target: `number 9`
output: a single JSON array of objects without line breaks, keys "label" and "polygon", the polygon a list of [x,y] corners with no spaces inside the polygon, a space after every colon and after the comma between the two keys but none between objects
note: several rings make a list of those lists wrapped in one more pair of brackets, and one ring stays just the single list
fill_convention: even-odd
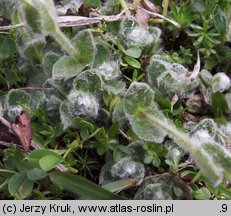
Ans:
[{"label": "number 9", "polygon": [[226,212],[227,210],[227,204],[222,204],[222,212]]}]

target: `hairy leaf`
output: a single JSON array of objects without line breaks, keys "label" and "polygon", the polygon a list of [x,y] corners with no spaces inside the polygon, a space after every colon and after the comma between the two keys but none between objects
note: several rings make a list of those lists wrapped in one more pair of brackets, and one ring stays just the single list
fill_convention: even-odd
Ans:
[{"label": "hairy leaf", "polygon": [[75,38],[73,39],[73,43],[74,43],[79,53],[81,60],[80,58],[81,63],[86,64],[90,64],[92,63],[94,59],[96,54],[96,50],[95,43],[93,37],[93,36],[90,30],[84,30],[80,32],[79,32]]},{"label": "hairy leaf", "polygon": [[14,89],[13,89],[8,92],[6,103],[7,102],[6,106],[7,104],[8,113],[9,117],[13,119],[17,116],[19,116],[21,112],[23,109],[21,105],[22,105],[30,109],[32,109],[32,99],[30,95],[26,92],[22,90]]},{"label": "hairy leaf", "polygon": [[[146,85],[138,83],[133,83],[126,93],[124,100],[124,107],[126,113],[130,114],[129,118],[131,126],[138,136],[142,139],[148,140],[153,139],[154,142],[162,136],[157,133],[157,131],[161,131],[164,135],[168,135],[174,142],[178,144],[183,148],[190,152],[204,176],[206,176],[215,186],[219,185],[222,181],[224,177],[224,173],[227,165],[221,162],[224,158],[231,159],[231,155],[224,151],[219,150],[219,154],[215,151],[210,151],[210,152],[203,150],[203,146],[208,146],[214,147],[214,142],[207,132],[205,136],[203,131],[196,134],[192,137],[190,135],[183,132],[179,129],[168,119],[161,114],[157,107],[151,107],[149,99],[147,99],[146,105],[145,103],[145,99],[141,100],[141,104],[145,104],[143,108],[136,104],[139,103],[137,99],[142,97],[144,92],[150,92],[150,88]],[[143,91],[134,92],[134,89],[139,88],[141,84],[143,88]],[[224,149],[224,147],[222,146],[219,148]],[[125,104],[129,104],[127,107]],[[128,106],[134,104],[134,106]],[[206,145],[203,143],[208,143]]]},{"label": "hairy leaf", "polygon": [[73,81],[73,85],[74,89],[78,90],[87,91],[88,91],[95,95],[99,94],[102,88],[102,82],[101,77],[97,74],[97,70],[88,70],[90,71],[85,71],[77,76]]},{"label": "hairy leaf", "polygon": [[71,125],[71,119],[77,116],[88,118],[88,119],[97,117],[99,109],[99,105],[95,96],[88,92],[86,92],[74,90],[69,94],[67,99],[63,101],[61,105],[60,106],[60,117],[64,125],[64,127],[67,127]]},{"label": "hairy leaf", "polygon": [[55,79],[67,79],[71,78],[75,76],[84,69],[85,65],[84,65],[76,60],[75,60],[72,58],[67,56],[63,56],[56,62],[55,63],[52,70],[52,78]]},{"label": "hairy leaf", "polygon": [[153,101],[154,97],[154,93],[148,85],[143,83],[137,83],[135,82],[130,85],[129,89],[125,95],[124,104],[123,103],[125,111],[125,112],[128,116],[136,114],[136,113],[139,109],[140,108],[145,108],[150,106]]}]

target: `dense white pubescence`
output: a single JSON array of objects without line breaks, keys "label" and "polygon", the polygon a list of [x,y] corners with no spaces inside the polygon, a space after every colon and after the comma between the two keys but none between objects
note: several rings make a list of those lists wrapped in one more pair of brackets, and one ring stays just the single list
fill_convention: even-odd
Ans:
[{"label": "dense white pubescence", "polygon": [[199,84],[198,80],[193,80],[192,82],[189,76],[189,72],[185,67],[181,65],[176,63],[172,63],[170,60],[163,56],[159,55],[153,55],[150,61],[150,64],[148,70],[148,81],[154,88],[158,88],[162,93],[164,96],[171,97],[175,94],[178,94],[179,96],[188,97],[192,96]]},{"label": "dense white pubescence", "polygon": [[61,104],[60,109],[60,117],[63,123],[65,128],[69,126],[72,118],[79,116],[90,118],[96,118],[98,114],[99,106],[99,104],[97,100],[91,93],[80,91],[72,91],[68,96],[66,100]]},{"label": "dense white pubescence", "polygon": [[136,27],[132,29],[127,35],[127,36],[131,41],[132,43],[133,41],[133,45],[141,44],[140,43],[140,42],[144,43],[144,45],[152,43],[155,38],[154,37],[149,31],[144,29],[140,27]]},{"label": "dense white pubescence", "polygon": [[145,172],[145,171],[144,167],[142,163],[136,162],[130,159],[125,157],[126,158],[123,158],[118,162],[112,166],[111,171],[110,171],[112,176],[121,179],[134,178],[137,180],[137,184],[140,184],[144,176]]},{"label": "dense white pubescence", "polygon": [[231,86],[230,78],[224,73],[222,72],[215,74],[212,80],[212,91],[215,92],[219,91],[220,92],[224,92],[224,91],[229,89]]},{"label": "dense white pubescence", "polygon": [[77,113],[82,114],[89,114],[89,116],[94,117],[95,117],[98,115],[98,111],[99,105],[94,96],[88,93],[80,91],[72,91],[68,96],[68,98],[69,102],[73,103],[75,106],[79,108],[77,112]]},{"label": "dense white pubescence", "polygon": [[99,69],[99,71],[100,75],[104,77],[106,80],[110,80],[118,78],[121,74],[120,69],[119,71],[119,66],[117,61],[107,61],[100,65],[98,69]]}]

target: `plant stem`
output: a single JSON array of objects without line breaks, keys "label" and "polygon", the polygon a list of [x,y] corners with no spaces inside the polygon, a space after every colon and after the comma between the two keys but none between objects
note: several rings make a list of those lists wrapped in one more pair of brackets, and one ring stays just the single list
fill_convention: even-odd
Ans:
[{"label": "plant stem", "polygon": [[97,129],[84,140],[80,142],[82,142],[82,144],[92,138],[96,135],[97,135],[97,133],[102,129],[100,128]]},{"label": "plant stem", "polygon": [[138,8],[145,12],[149,14],[163,19],[174,25],[178,28],[181,28],[181,25],[175,21],[166,17],[162,15],[157,13],[151,12],[139,6],[137,6]]},{"label": "plant stem", "polygon": [[140,113],[149,120],[153,122],[156,126],[157,125],[167,132],[168,134],[173,135],[171,136],[178,138],[176,139],[180,141],[180,143],[184,143],[183,144],[187,150],[193,152],[195,151],[196,143],[192,142],[191,138],[188,135],[181,132],[180,132],[173,127],[168,124],[167,123],[160,120],[152,115],[149,114],[142,110]]},{"label": "plant stem", "polygon": [[119,0],[120,4],[122,9],[127,9],[128,7],[125,1],[126,0]]},{"label": "plant stem", "polygon": [[151,114],[145,112],[145,110],[140,110],[138,114],[140,114],[148,120],[150,121],[165,131],[166,131],[170,138],[173,138],[174,141],[181,145],[194,156],[194,158],[200,169],[200,170],[204,172],[206,177],[209,177],[210,181],[215,185],[219,185],[221,183],[222,177],[217,171],[218,170],[214,165],[208,158],[208,156],[206,152],[201,149],[199,144],[198,144],[197,140],[193,140],[190,136],[179,131],[173,126],[166,121],[158,118],[154,116]]},{"label": "plant stem", "polygon": [[18,173],[12,170],[2,169],[1,169],[0,168],[0,172],[9,173],[14,174]]},{"label": "plant stem", "polygon": [[167,17],[166,16],[168,15],[168,10],[169,0],[164,0],[163,5],[163,16]]},{"label": "plant stem", "polygon": [[75,59],[79,60],[81,63],[82,59],[80,55],[73,45],[71,43],[68,38],[64,35],[60,29],[57,29],[56,32],[52,32],[52,35],[55,39],[60,45],[62,49],[63,49],[71,56]]}]

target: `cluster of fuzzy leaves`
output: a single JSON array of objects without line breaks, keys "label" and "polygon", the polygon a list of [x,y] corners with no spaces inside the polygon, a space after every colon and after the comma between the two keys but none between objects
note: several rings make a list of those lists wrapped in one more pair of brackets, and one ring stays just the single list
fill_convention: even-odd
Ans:
[{"label": "cluster of fuzzy leaves", "polygon": [[161,176],[152,177],[145,180],[137,192],[135,196],[135,199],[149,200],[168,200],[181,199],[185,199],[187,198],[183,191],[184,191],[185,188],[183,189],[178,186],[173,180],[173,179],[174,178],[169,175],[159,175]]},{"label": "cluster of fuzzy leaves", "polygon": [[153,99],[154,97],[154,92],[147,84],[141,83],[132,83],[125,95],[123,102],[125,112],[133,130],[138,136],[141,139],[158,143],[162,143],[164,139],[167,135],[183,148],[187,151],[191,153],[194,159],[204,176],[215,185],[219,185],[225,178],[230,179],[229,171],[231,155],[230,152],[212,138],[209,134],[207,130],[198,130],[195,134],[191,135],[187,134],[176,127],[173,122],[166,118],[159,110]]},{"label": "cluster of fuzzy leaves", "polygon": [[231,81],[229,77],[223,72],[216,73],[214,76],[208,71],[206,70],[202,70],[199,75],[200,85],[200,90],[204,98],[205,102],[206,103],[211,106],[215,117],[218,118],[222,118],[227,111],[230,111],[230,93]]},{"label": "cluster of fuzzy leaves", "polygon": [[153,47],[158,41],[161,34],[161,30],[158,28],[154,27],[146,29],[140,26],[138,22],[133,18],[129,17],[122,22],[121,21],[120,30],[120,35],[119,35],[122,42],[125,46],[129,48],[129,47],[136,46],[143,50],[146,53],[150,52]]},{"label": "cluster of fuzzy leaves", "polygon": [[186,68],[179,64],[170,62],[168,59],[168,56],[153,55],[150,61],[149,67],[148,70],[148,81],[150,85],[154,88],[158,89],[159,91],[163,92],[164,96],[169,97],[170,97],[177,93],[179,95],[183,97],[188,97],[192,96],[199,84],[197,80],[195,79],[191,79],[190,74],[190,73]]},{"label": "cluster of fuzzy leaves", "polygon": [[[99,38],[94,37],[94,33],[89,29],[80,30],[71,40],[58,28],[56,11],[52,0],[21,0],[19,7],[14,13],[12,21],[16,24],[22,22],[26,23],[31,30],[20,29],[18,33],[23,39],[18,42],[22,63],[21,71],[27,71],[29,86],[36,88],[12,89],[4,96],[5,114],[11,121],[20,114],[23,109],[36,113],[39,108],[43,108],[51,124],[56,125],[61,121],[64,127],[62,132],[66,132],[70,128],[79,130],[82,137],[86,138],[89,132],[94,132],[97,122],[110,124],[112,118],[113,124],[107,135],[107,128],[100,128],[95,136],[97,153],[101,155],[106,152],[110,156],[112,150],[113,159],[108,160],[101,170],[99,178],[99,185],[112,184],[118,181],[132,179],[136,185],[140,185],[145,177],[145,167],[142,163],[151,164],[158,168],[161,163],[161,159],[147,154],[147,148],[153,145],[166,147],[166,138],[171,139],[168,143],[168,153],[161,149],[164,157],[170,160],[174,157],[171,152],[176,151],[177,158],[172,160],[180,161],[180,150],[175,145],[191,155],[203,176],[216,187],[226,180],[230,180],[231,162],[231,154],[224,146],[231,141],[231,124],[220,125],[211,119],[204,119],[197,124],[193,123],[185,124],[188,133],[177,127],[160,109],[155,94],[161,94],[169,102],[175,94],[181,99],[190,98],[199,90],[203,95],[206,104],[212,107],[215,117],[222,117],[226,111],[231,109],[230,79],[223,71],[214,75],[203,69],[197,77],[183,65],[171,61],[169,56],[157,50],[160,41],[161,29],[154,27],[144,28],[132,17],[128,16],[119,23],[117,30],[113,30],[113,24],[105,24],[112,31],[107,34],[110,44]],[[13,175],[8,186],[11,195],[18,198],[25,198],[30,194],[36,181],[45,178],[52,169],[60,163],[65,161],[61,151],[39,150],[32,152],[28,158],[28,170],[15,169],[18,173]],[[146,179],[136,193],[136,199],[183,199],[184,195],[181,188],[177,187],[169,176]],[[147,74],[147,83],[141,82],[132,82],[127,90],[123,77],[123,71],[124,61],[129,69],[139,69]],[[129,123],[137,141],[125,146],[113,140],[118,134],[118,127],[122,128]],[[51,174],[50,179],[62,187],[71,189],[59,179],[68,179],[72,182],[76,180],[75,177],[58,175],[59,180],[55,180]],[[142,55],[150,57],[149,66],[145,68],[140,59]],[[65,10],[73,3],[76,11],[83,1],[71,2],[61,10]],[[47,44],[46,35],[51,36],[55,42]],[[85,1],[92,7],[100,6],[92,1]],[[18,196],[20,187],[27,189],[24,193]],[[84,125],[90,126],[92,130],[85,130]],[[220,22],[216,21],[217,30]],[[87,121],[94,122],[95,126]],[[44,148],[45,143],[40,143]],[[24,187],[27,182],[29,187]],[[113,127],[117,127],[113,133]],[[111,42],[114,46],[112,50]]]},{"label": "cluster of fuzzy leaves", "polygon": [[144,177],[145,173],[144,165],[141,163],[133,160],[133,159],[129,157],[125,157],[118,161],[119,162],[114,163],[111,161],[105,164],[101,171],[99,179],[99,184],[103,185],[119,180],[123,179],[127,179],[131,178],[135,180],[137,185],[139,185],[142,181]]}]

